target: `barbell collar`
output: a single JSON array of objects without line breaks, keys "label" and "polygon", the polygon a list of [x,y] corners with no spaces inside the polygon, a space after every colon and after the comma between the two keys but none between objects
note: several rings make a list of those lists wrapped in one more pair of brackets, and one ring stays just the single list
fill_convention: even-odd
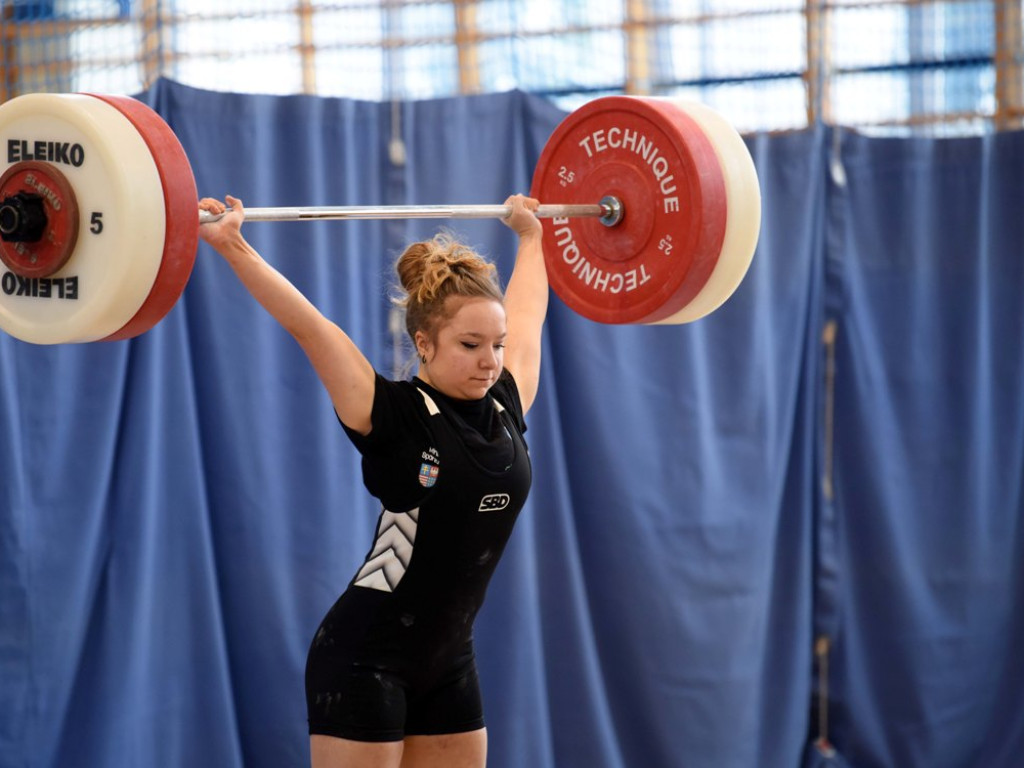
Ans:
[{"label": "barbell collar", "polygon": [[[458,218],[463,219],[506,218],[512,213],[512,207],[503,205],[422,205],[418,206],[369,206],[245,208],[245,221],[297,221],[355,219]],[[617,199],[608,195],[598,204],[541,204],[535,214],[540,218],[597,218],[610,227],[622,218],[622,203]],[[200,210],[199,224],[215,222],[224,215]]]},{"label": "barbell collar", "polygon": [[42,197],[36,194],[19,193],[0,201],[0,239],[9,242],[38,242],[42,237],[47,225],[47,220]]}]

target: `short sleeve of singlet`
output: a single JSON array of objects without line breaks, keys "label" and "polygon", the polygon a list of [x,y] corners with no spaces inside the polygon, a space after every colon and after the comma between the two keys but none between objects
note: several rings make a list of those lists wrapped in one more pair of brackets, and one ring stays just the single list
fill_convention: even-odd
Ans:
[{"label": "short sleeve of singlet", "polygon": [[408,382],[400,382],[389,380],[378,373],[375,377],[375,389],[371,415],[371,432],[364,436],[342,424],[343,428],[355,447],[364,455],[389,451],[397,444],[422,435],[426,429],[423,412],[416,400],[422,401],[422,395]]}]

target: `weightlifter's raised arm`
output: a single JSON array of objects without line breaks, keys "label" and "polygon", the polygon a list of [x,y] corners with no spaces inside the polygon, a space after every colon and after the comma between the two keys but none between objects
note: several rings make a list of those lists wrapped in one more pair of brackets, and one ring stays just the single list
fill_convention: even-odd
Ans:
[{"label": "weightlifter's raised arm", "polygon": [[535,216],[539,201],[522,195],[513,195],[505,201],[512,209],[510,216],[503,220],[519,237],[516,262],[505,292],[505,303],[508,331],[503,365],[512,373],[517,383],[524,415],[529,411],[538,391],[541,364],[542,332],[548,306],[549,290],[542,244],[543,231],[541,223]]},{"label": "weightlifter's raised arm", "polygon": [[218,220],[200,225],[200,236],[224,258],[250,293],[296,340],[305,352],[329,395],[341,421],[350,428],[363,434],[369,433],[371,426],[370,418],[374,393],[375,375],[371,364],[347,334],[333,322],[328,319],[289,281],[262,258],[240,233],[245,211],[241,201],[231,196],[226,196],[227,205],[210,197],[199,200],[199,208],[214,214],[225,214]]}]

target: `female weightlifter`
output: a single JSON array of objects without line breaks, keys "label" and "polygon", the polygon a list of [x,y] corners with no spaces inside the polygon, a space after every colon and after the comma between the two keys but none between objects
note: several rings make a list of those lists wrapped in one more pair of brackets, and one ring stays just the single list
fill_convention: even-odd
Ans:
[{"label": "female weightlifter", "polygon": [[[536,200],[515,194],[506,201],[513,211],[504,221],[519,237],[517,260],[503,297],[493,266],[471,250],[443,235],[409,246],[396,263],[408,328],[418,356],[418,371],[411,381],[390,381],[376,372],[357,346],[248,244],[240,232],[245,213],[241,201],[227,196],[231,210],[219,220],[200,226],[201,236],[223,256],[252,295],[300,343],[331,398],[341,425],[361,454],[364,485],[383,505],[373,546],[346,589],[322,621],[309,650],[305,678],[312,768],[482,768],[486,761],[486,735],[472,640],[472,625],[490,579],[530,487],[531,469],[524,438],[524,417],[537,393],[548,289]],[[218,214],[227,210],[222,202],[204,197],[199,208]]]}]

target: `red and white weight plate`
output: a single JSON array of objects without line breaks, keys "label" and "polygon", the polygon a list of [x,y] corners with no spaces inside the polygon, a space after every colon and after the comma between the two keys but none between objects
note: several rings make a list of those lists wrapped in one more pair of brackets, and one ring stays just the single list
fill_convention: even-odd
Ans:
[{"label": "red and white weight plate", "polygon": [[0,267],[0,329],[31,343],[48,344],[127,338],[146,331],[166,314],[183,290],[194,261],[199,232],[195,183],[187,159],[171,129],[151,110],[133,99],[79,94],[28,94],[0,104],[0,174],[23,162],[49,163],[74,189],[79,214],[78,237],[72,254],[62,268],[45,277],[31,277]]},{"label": "red and white weight plate", "polygon": [[708,108],[682,106],[666,99],[626,97],[598,98],[567,116],[547,141],[535,171],[531,194],[546,203],[596,203],[606,196],[618,197],[624,207],[623,221],[609,228],[596,219],[554,219],[545,228],[545,255],[551,287],[570,308],[593,320],[605,323],[676,323],[694,320],[718,307],[738,285],[753,253],[746,248],[759,229],[760,207],[752,161],[738,134]]},{"label": "red and white weight plate", "polygon": [[594,203],[609,195],[621,200],[625,213],[621,222],[609,228],[596,219],[553,220],[545,229],[545,253],[550,283],[561,299],[578,313],[602,323],[647,323],[660,321],[681,311],[701,289],[714,268],[726,230],[726,186],[714,148],[697,123],[682,110],[668,102],[628,97],[607,97],[591,101],[565,118],[546,143],[534,174],[532,195],[545,202]]}]

